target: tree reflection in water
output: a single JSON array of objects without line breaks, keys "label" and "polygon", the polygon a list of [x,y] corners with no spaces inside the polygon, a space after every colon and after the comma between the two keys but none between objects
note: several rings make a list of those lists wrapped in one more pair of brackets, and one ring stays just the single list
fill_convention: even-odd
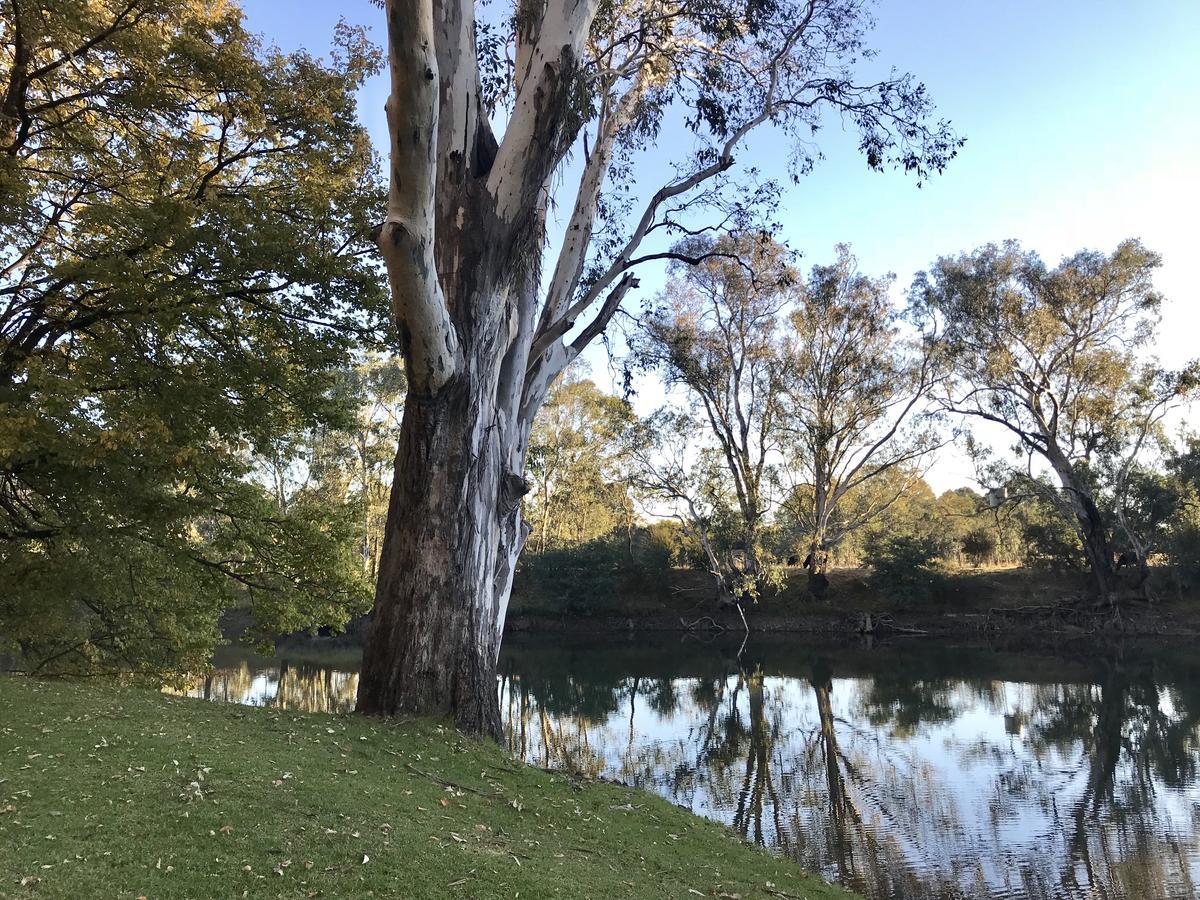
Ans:
[{"label": "tree reflection in water", "polygon": [[[1197,765],[1200,760],[1200,666],[1186,653],[1118,653],[1086,661],[913,646],[903,650],[798,651],[794,644],[734,656],[710,650],[708,661],[697,664],[695,648],[673,656],[661,648],[602,650],[518,645],[505,658],[502,697],[509,697],[510,746],[531,762],[615,777],[656,791],[678,803],[729,823],[748,839],[773,848],[872,898],[940,900],[955,898],[1195,898],[1191,868],[1199,862]],[[530,716],[547,716],[550,727],[531,732],[523,723]]]},{"label": "tree reflection in water", "polygon": [[[511,752],[534,764],[618,779],[650,789],[696,812],[729,823],[749,840],[772,848],[876,900],[1181,900],[1198,896],[1191,872],[1200,862],[1200,664],[1191,648],[1084,649],[1077,657],[917,643],[870,647],[757,640],[746,647],[635,641],[573,643],[559,637],[510,639],[502,656],[499,691]],[[308,711],[350,712],[358,683],[353,664],[229,656],[187,687],[190,696]]]},{"label": "tree reflection in water", "polygon": [[181,690],[163,688],[171,692],[202,699],[309,712],[351,713],[354,709],[359,679],[357,671],[347,671],[316,662],[298,662],[253,657],[216,666],[211,673],[190,678]]}]

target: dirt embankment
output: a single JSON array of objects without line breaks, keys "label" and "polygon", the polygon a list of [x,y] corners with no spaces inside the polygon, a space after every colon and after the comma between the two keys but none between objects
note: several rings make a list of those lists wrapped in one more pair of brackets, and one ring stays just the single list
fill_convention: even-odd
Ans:
[{"label": "dirt embankment", "polygon": [[[823,601],[812,600],[805,588],[805,572],[792,570],[780,588],[743,607],[752,633],[854,634],[959,636],[997,634],[1040,634],[1077,635],[1101,633],[1158,636],[1200,636],[1200,598],[1167,589],[1158,589],[1156,602],[1124,604],[1119,610],[1097,609],[1086,600],[1086,582],[1078,576],[1042,573],[1026,569],[969,570],[945,574],[926,596],[890,595],[870,585],[866,570],[852,569],[831,572],[829,592]],[[509,631],[557,631],[571,634],[598,631],[743,631],[736,609],[716,605],[705,575],[677,569],[665,585],[650,591],[630,591],[582,610],[568,598],[538,596],[518,585],[506,624]]]}]

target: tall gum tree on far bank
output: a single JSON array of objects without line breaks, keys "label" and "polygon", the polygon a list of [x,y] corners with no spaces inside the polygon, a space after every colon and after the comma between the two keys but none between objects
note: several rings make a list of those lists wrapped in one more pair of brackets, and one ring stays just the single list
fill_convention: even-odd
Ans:
[{"label": "tall gum tree on far bank", "polygon": [[[1169,410],[1181,403],[1197,384],[1196,363],[1180,372],[1167,372],[1143,355],[1153,344],[1162,299],[1151,280],[1161,258],[1135,240],[1125,240],[1110,254],[1082,250],[1050,270],[1036,254],[1011,241],[937,262],[930,273],[922,273],[914,283],[912,301],[952,363],[959,383],[943,397],[947,409],[1004,427],[1016,440],[1016,450],[1025,465],[1007,467],[1007,473],[1050,502],[1075,529],[1088,563],[1097,601],[1111,604],[1145,583],[1145,559],[1136,561],[1142,576],[1132,585],[1122,581],[1113,549],[1112,532],[1102,509],[1102,491],[1121,493],[1133,464]],[[1039,477],[1034,465],[1040,462],[1054,475],[1057,490]]]},{"label": "tall gum tree on far bank", "polygon": [[[495,672],[514,567],[529,530],[520,513],[529,430],[552,382],[606,328],[644,264],[670,256],[653,248],[721,223],[743,199],[734,158],[749,133],[770,124],[791,140],[796,175],[814,163],[813,131],[826,112],[837,113],[858,132],[860,148],[871,168],[899,167],[921,178],[942,169],[962,143],[945,122],[932,121],[932,105],[923,87],[906,75],[860,78],[871,17],[860,0],[706,0],[664,3],[657,0],[526,0],[501,14],[513,33],[477,25],[474,0],[385,0],[391,85],[387,109],[391,138],[389,203],[376,238],[388,270],[399,349],[406,362],[410,391],[404,412],[372,621],[357,706],[365,714],[421,713],[453,716],[464,731],[500,734]],[[654,145],[667,118],[689,129],[664,181],[645,190],[634,177],[638,148]],[[547,212],[551,201],[567,212],[564,238],[547,249]],[[571,151],[581,163],[578,183],[566,187],[558,177]]]},{"label": "tall gum tree on far bank", "polygon": [[[920,464],[939,444],[938,433],[930,417],[929,395],[942,379],[942,371],[928,345],[904,340],[887,294],[892,278],[872,278],[860,272],[848,246],[839,245],[834,264],[814,267],[799,293],[799,303],[790,317],[792,354],[786,365],[786,430],[790,432],[791,466],[802,482],[789,498],[790,511],[810,536],[805,563],[811,594],[822,596],[827,586],[826,570],[830,547],[871,521],[904,493],[920,476]],[[847,494],[893,470],[907,473],[892,490],[870,492],[851,514],[838,518]]]},{"label": "tall gum tree on far bank", "polygon": [[674,249],[690,259],[671,263],[675,273],[652,310],[641,320],[643,339],[633,342],[638,363],[657,369],[668,387],[681,387],[697,410],[697,419],[719,449],[740,520],[743,562],[738,592],[756,592],[763,569],[760,546],[764,521],[773,503],[771,459],[779,454],[786,364],[779,334],[782,311],[794,298],[796,274],[789,264],[790,251],[767,236],[746,233],[682,241]]}]

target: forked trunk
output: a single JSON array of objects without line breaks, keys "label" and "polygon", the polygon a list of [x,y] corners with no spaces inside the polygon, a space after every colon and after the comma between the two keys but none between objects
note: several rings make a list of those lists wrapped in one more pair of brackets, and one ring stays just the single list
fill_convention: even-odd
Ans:
[{"label": "forked trunk", "polygon": [[1083,547],[1092,577],[1096,598],[1101,603],[1113,604],[1118,600],[1119,584],[1115,571],[1113,558],[1105,524],[1100,512],[1090,494],[1079,480],[1070,464],[1057,448],[1051,447],[1048,457],[1063,488],[1059,506],[1070,518]]},{"label": "forked trunk", "polygon": [[1119,598],[1120,586],[1114,568],[1113,556],[1103,520],[1097,507],[1090,497],[1081,495],[1077,504],[1076,526],[1089,564],[1098,601],[1110,604],[1115,603]]},{"label": "forked trunk", "polygon": [[500,737],[501,729],[496,681],[496,666],[514,562],[527,531],[518,514],[522,485],[504,477],[506,454],[495,429],[487,427],[494,417],[493,406],[467,388],[465,379],[452,383],[433,400],[414,399],[406,406],[379,568],[375,605],[359,688],[358,711],[374,715],[419,714],[453,716],[460,730]]}]

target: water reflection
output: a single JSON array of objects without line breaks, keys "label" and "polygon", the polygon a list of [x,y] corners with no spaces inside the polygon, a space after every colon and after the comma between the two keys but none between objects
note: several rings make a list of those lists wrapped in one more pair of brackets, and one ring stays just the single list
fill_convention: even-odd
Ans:
[{"label": "water reflection", "polygon": [[[623,641],[600,646],[526,637],[509,640],[501,662],[500,698],[510,749],[530,763],[615,778],[656,791],[695,812],[725,821],[746,837],[877,900],[1028,898],[1032,900],[1180,900],[1198,897],[1192,871],[1200,862],[1200,659],[1188,648],[1124,648],[1073,657],[912,643],[898,647],[811,647],[794,641],[753,644],[739,655],[737,646]],[[349,670],[308,663],[240,660],[191,687],[193,695],[301,709],[350,710],[358,677]]]},{"label": "water reflection", "polygon": [[171,692],[206,700],[311,712],[351,713],[354,709],[359,679],[356,659],[344,657],[336,660],[297,660],[286,657],[269,658],[224,650],[215,657],[213,672],[189,678],[181,690],[165,689]]},{"label": "water reflection", "polygon": [[1189,652],[1131,651],[1084,661],[913,644],[901,649],[816,649],[785,645],[720,650],[556,647],[514,642],[506,655],[501,688],[512,750],[533,762],[615,777],[653,790],[702,814],[722,818],[743,834],[873,898],[1194,898],[1192,868],[1200,859],[1200,792],[1196,784],[1200,731],[1199,666]]}]

